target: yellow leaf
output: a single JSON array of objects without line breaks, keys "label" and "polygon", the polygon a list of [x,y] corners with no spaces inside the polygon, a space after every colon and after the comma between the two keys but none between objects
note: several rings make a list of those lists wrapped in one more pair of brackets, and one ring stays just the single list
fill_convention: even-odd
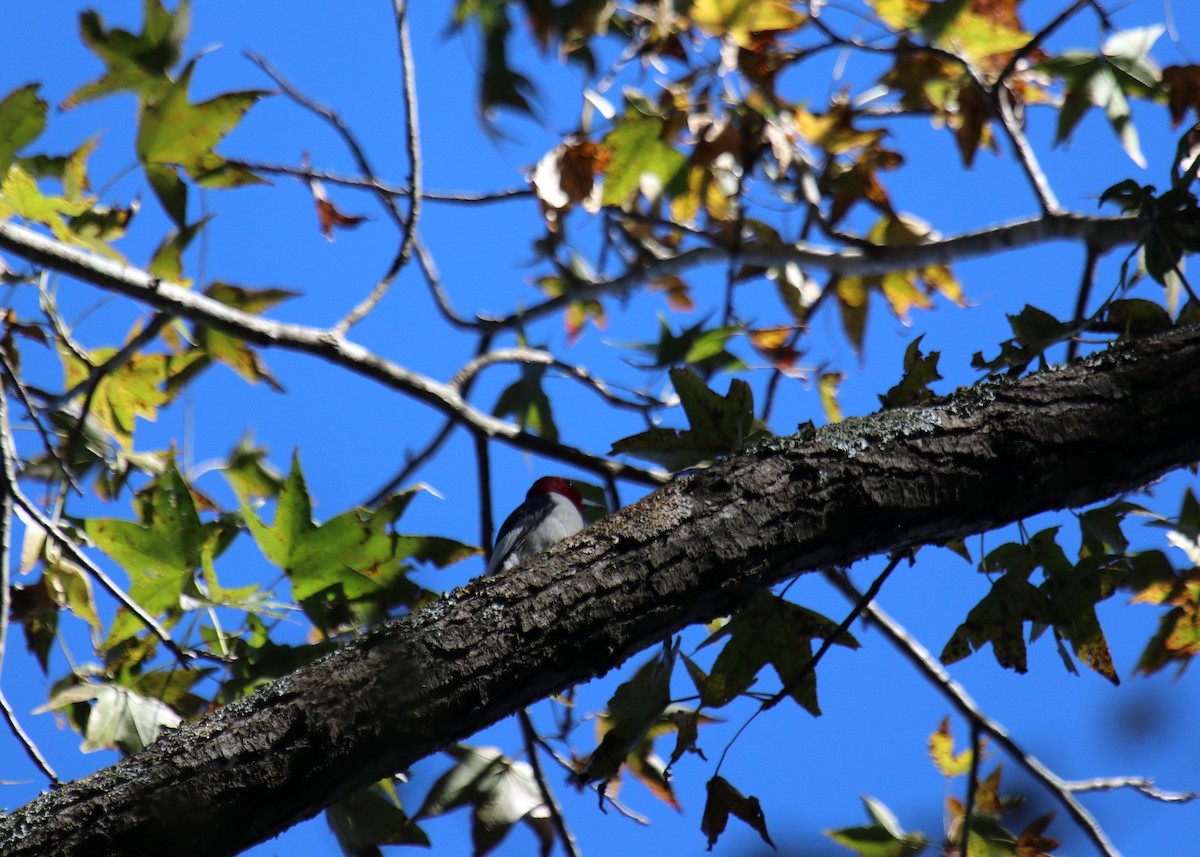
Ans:
[{"label": "yellow leaf", "polygon": [[728,36],[744,49],[752,46],[751,34],[785,32],[797,29],[807,20],[806,15],[796,10],[791,0],[696,0],[689,14],[693,22],[706,32],[717,37]]}]

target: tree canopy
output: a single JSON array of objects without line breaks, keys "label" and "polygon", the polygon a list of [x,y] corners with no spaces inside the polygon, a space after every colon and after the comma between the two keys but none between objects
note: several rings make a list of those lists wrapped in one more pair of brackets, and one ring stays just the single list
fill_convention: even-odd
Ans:
[{"label": "tree canopy", "polygon": [[[21,81],[0,75],[0,373],[0,649],[8,779],[39,777],[0,825],[4,854],[236,853],[323,812],[335,852],[373,855],[382,846],[581,853],[625,836],[636,850],[664,826],[677,851],[787,845],[821,835],[828,853],[1022,855],[1137,850],[1156,840],[1119,823],[1137,811],[1176,827],[1200,784],[1154,781],[1157,753],[1169,754],[1172,704],[1138,691],[1182,674],[1200,647],[1200,509],[1193,480],[1200,455],[1200,303],[1185,264],[1200,243],[1200,74],[1178,33],[1200,30],[1194,10],[1113,9],[1091,0],[1028,9],[1015,0],[637,3],[464,0],[439,8],[317,11],[294,27],[271,26],[285,10],[230,11],[145,0],[138,10],[7,10],[11,33],[28,33]],[[572,477],[588,499],[593,526],[508,575],[472,582],[500,516],[546,471]],[[1055,763],[1084,707],[1099,700],[1125,710],[1129,736],[1096,739],[1113,753]],[[922,732],[896,727],[916,696],[934,700]],[[843,780],[866,816],[822,802]],[[1055,738],[1014,727],[1045,709]],[[55,721],[79,735],[83,754],[53,735]],[[1195,701],[1186,677],[1160,692]]]}]

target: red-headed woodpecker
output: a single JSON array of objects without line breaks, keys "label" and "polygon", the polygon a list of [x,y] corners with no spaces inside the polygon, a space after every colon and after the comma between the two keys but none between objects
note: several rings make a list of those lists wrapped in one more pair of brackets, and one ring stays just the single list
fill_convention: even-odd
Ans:
[{"label": "red-headed woodpecker", "polygon": [[508,570],[559,541],[579,532],[584,526],[581,494],[573,484],[561,477],[549,476],[537,479],[527,493],[526,500],[511,513],[500,528],[486,573],[489,575]]}]

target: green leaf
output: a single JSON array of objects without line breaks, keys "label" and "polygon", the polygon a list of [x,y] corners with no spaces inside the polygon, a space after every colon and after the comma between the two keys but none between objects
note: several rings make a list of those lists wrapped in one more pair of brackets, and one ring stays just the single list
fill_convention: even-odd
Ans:
[{"label": "green leaf", "polygon": [[80,748],[85,753],[103,749],[118,748],[128,753],[135,753],[156,740],[164,728],[176,728],[182,721],[179,714],[159,700],[139,695],[125,688],[110,684],[89,684],[71,686],[53,695],[45,705],[35,710],[35,713],[62,709],[79,702],[95,700],[88,715],[84,742]]},{"label": "green leaf", "polygon": [[252,436],[245,433],[230,453],[222,472],[239,498],[276,497],[284,484],[284,477],[266,461],[267,453],[265,449],[254,446]]},{"label": "green leaf", "polygon": [[550,399],[543,390],[542,383],[547,366],[540,364],[522,364],[519,379],[502,391],[493,410],[493,415],[499,417],[512,416],[523,430],[529,431],[551,441],[557,441],[558,431],[553,418]]},{"label": "green leaf", "polygon": [[[242,339],[222,331],[206,327],[197,327],[196,338],[200,349],[214,360],[227,366],[249,383],[265,382],[273,391],[284,392],[283,387],[267,368],[258,352],[254,350]],[[262,289],[253,289],[217,282],[205,289],[206,295],[226,305],[250,314],[260,314],[286,300],[298,296],[296,292],[278,288]]]},{"label": "green leaf", "polygon": [[122,91],[136,92],[147,98],[154,98],[171,85],[169,70],[178,63],[190,23],[190,0],[180,0],[175,12],[168,12],[159,0],[143,0],[144,30],[137,36],[119,28],[106,31],[99,13],[90,10],[80,14],[80,31],[82,40],[108,67],[101,78],[74,91],[62,104],[62,109],[69,109],[89,101]]},{"label": "green leaf", "polygon": [[[89,414],[127,450],[131,450],[136,416],[152,421],[157,417],[158,408],[167,402],[169,397],[161,388],[170,375],[179,371],[187,361],[159,353],[136,354],[104,374],[97,384],[92,398]],[[95,366],[100,366],[119,350],[111,348],[97,349],[90,354],[91,365],[84,364],[67,347],[60,347],[59,352],[64,368],[65,383],[69,389],[88,379]]]},{"label": "green leaf", "polygon": [[402,809],[393,778],[389,778],[353,792],[325,810],[326,818],[343,852],[348,855],[380,854],[376,847],[382,845],[418,845],[427,847],[431,844],[426,834]]},{"label": "green leaf", "polygon": [[1108,305],[1104,320],[1109,325],[1118,329],[1122,338],[1133,338],[1151,335],[1169,330],[1174,326],[1171,317],[1161,305],[1145,299],[1123,299],[1114,301]]},{"label": "green leaf", "polygon": [[924,356],[920,350],[922,335],[916,338],[906,349],[903,361],[904,374],[900,382],[878,397],[884,409],[922,404],[935,396],[928,385],[936,380],[943,380],[937,368],[941,352],[933,351]]},{"label": "green leaf", "polygon": [[71,199],[61,196],[47,195],[43,193],[32,176],[17,164],[12,164],[0,183],[0,220],[8,220],[15,216],[47,226],[59,240],[76,244],[86,243],[70,228],[67,219],[83,214],[94,201],[90,198]]},{"label": "green leaf", "polygon": [[725,396],[712,392],[690,368],[671,369],[670,375],[690,425],[686,430],[656,428],[619,440],[613,444],[610,454],[628,453],[659,462],[671,469],[679,469],[732,453],[764,438],[768,434],[761,421],[755,418],[753,410],[753,394],[748,384],[740,379],[733,379]]},{"label": "green leaf", "polygon": [[[827,639],[837,632],[837,624],[817,613],[766,591],[757,591],[746,606],[701,645],[708,645],[726,637],[730,637],[714,664],[706,688],[701,689],[702,702],[707,706],[718,707],[727,704],[750,687],[763,667],[770,664],[794,701],[815,716],[820,714],[815,671],[809,669],[813,638]],[[857,641],[849,632],[842,632],[834,642],[852,649],[860,647]]]},{"label": "green leaf", "polygon": [[[187,65],[180,77],[159,99],[145,105],[141,115],[136,147],[139,160],[149,168],[156,166],[179,166],[193,180],[206,187],[228,188],[265,181],[249,171],[230,165],[226,159],[214,151],[214,147],[233,130],[246,112],[268,92],[262,91],[229,92],[197,104],[191,104],[187,92],[195,65],[194,61]],[[184,225],[177,202],[166,208],[180,228]],[[167,176],[161,171],[150,171],[151,182],[164,180]]]},{"label": "green leaf", "polygon": [[[1086,576],[1075,571],[1056,541],[1057,527],[1038,532],[1025,544],[1008,543],[990,552],[980,563],[980,571],[987,573],[1004,572],[992,585],[990,592],[970,611],[966,620],[957,628],[941,654],[942,662],[948,664],[960,660],[990,641],[998,664],[1022,673],[1026,671],[1026,651],[1024,639],[1024,622],[1032,622],[1036,626],[1061,626],[1073,640],[1095,644],[1096,640],[1074,598],[1079,592],[1073,588]],[[1044,568],[1048,580],[1039,588],[1028,579],[1037,568]],[[1073,622],[1081,623],[1072,632]],[[1086,585],[1093,588],[1096,584],[1093,580]],[[1089,659],[1094,655],[1089,648],[1087,654]]]},{"label": "green leaf", "polygon": [[745,796],[722,777],[715,776],[706,783],[707,799],[701,823],[701,832],[707,836],[709,852],[724,831],[730,814],[741,820],[759,833],[761,839],[773,848],[775,847],[768,834],[764,815],[758,800],[755,796]]},{"label": "green leaf", "polygon": [[0,178],[7,174],[16,152],[40,136],[45,127],[48,104],[37,96],[41,84],[30,84],[10,92],[0,103]]},{"label": "green leaf", "polygon": [[884,804],[865,795],[862,799],[872,820],[872,825],[824,831],[826,836],[856,852],[861,857],[913,857],[926,849],[926,840],[920,832],[905,833],[894,815]]},{"label": "green leaf", "polygon": [[465,806],[472,806],[472,836],[474,857],[482,857],[498,846],[515,823],[523,821],[530,826],[541,842],[544,854],[552,844],[554,833],[550,823],[549,810],[544,804],[530,765],[508,759],[496,748],[459,745],[446,751],[458,763],[435,782],[415,818],[419,820],[437,816],[453,809]]},{"label": "green leaf", "polygon": [[1164,30],[1160,25],[1115,33],[1105,43],[1100,54],[1069,52],[1041,63],[1038,68],[1063,79],[1066,88],[1059,116],[1056,144],[1066,141],[1086,111],[1093,106],[1102,108],[1127,154],[1135,163],[1144,168],[1145,164],[1129,105],[1128,96],[1157,97],[1159,89],[1160,72],[1149,55],[1150,48]]},{"label": "green leaf", "polygon": [[411,605],[423,592],[406,578],[412,567],[409,561],[430,562],[439,568],[479,552],[475,549],[443,537],[399,535],[391,529],[419,489],[412,489],[392,497],[375,510],[360,508],[349,510],[318,526],[312,519],[311,503],[297,456],[293,457],[292,470],[277,496],[274,522],[267,526],[243,499],[241,512],[256,543],[269,561],[283,569],[292,585],[293,595],[320,629],[328,630],[351,619],[346,612],[351,602],[361,602],[383,609],[400,604]]},{"label": "green leaf", "polygon": [[670,701],[670,682],[676,654],[676,649],[664,646],[664,650],[642,665],[632,678],[620,685],[610,700],[603,718],[597,728],[603,732],[601,741],[575,779],[579,782],[607,782],[617,778],[622,765],[646,738],[651,729],[658,725]]},{"label": "green leaf", "polygon": [[726,326],[706,329],[703,321],[683,330],[677,335],[672,332],[665,318],[660,315],[660,337],[657,343],[632,343],[627,346],[652,356],[653,362],[646,364],[633,364],[639,368],[667,368],[683,364],[693,366],[702,371],[732,371],[745,368],[744,363],[726,349],[727,342],[741,330],[735,326]]},{"label": "green leaf", "polygon": [[12,584],[10,591],[9,609],[11,621],[20,625],[24,633],[27,650],[34,655],[44,675],[48,673],[49,654],[57,638],[59,606],[51,594],[44,577],[31,584]]},{"label": "green leaf", "polygon": [[657,185],[657,191],[667,190],[669,194],[675,190],[674,184],[684,177],[685,157],[662,140],[666,127],[661,119],[631,111],[625,115],[602,142],[609,154],[601,201],[604,206],[629,207],[635,192],[648,190],[643,183],[643,176],[649,176]]},{"label": "green leaf", "polygon": [[[130,579],[129,595],[152,616],[179,611],[181,596],[192,588],[195,572],[201,565],[203,547],[218,535],[218,525],[205,525],[200,522],[190,490],[172,460],[168,460],[166,469],[143,493],[141,522],[115,519],[90,519],[85,522],[85,530],[98,547],[125,569]],[[142,630],[142,624],[131,614],[121,611],[112,626],[103,648],[110,649]]]},{"label": "green leaf", "polygon": [[222,685],[216,701],[221,704],[246,696],[258,688],[311,662],[333,650],[337,645],[335,641],[324,640],[308,645],[295,646],[279,644],[270,639],[266,626],[258,615],[250,614],[246,616],[247,633],[227,639],[218,639],[218,632],[209,625],[201,625],[201,633],[212,648],[217,651],[228,650],[233,660],[230,667],[230,676]]},{"label": "green leaf", "polygon": [[524,114],[532,114],[530,99],[537,95],[533,83],[526,77],[516,72],[509,66],[507,44],[511,26],[507,3],[494,0],[459,0],[456,6],[452,25],[455,30],[461,29],[468,20],[475,19],[481,33],[484,50],[479,92],[480,108],[486,122],[491,123],[497,108],[511,109]]},{"label": "green leaf", "polygon": [[188,235],[180,250],[184,249],[191,239],[187,222],[187,210],[188,188],[175,166],[143,162],[143,166],[149,185],[165,211],[174,223],[180,236]]}]

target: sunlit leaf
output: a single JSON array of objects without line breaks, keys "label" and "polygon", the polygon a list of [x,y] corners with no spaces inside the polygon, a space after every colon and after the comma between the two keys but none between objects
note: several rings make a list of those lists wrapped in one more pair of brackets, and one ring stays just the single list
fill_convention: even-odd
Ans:
[{"label": "sunlit leaf", "polygon": [[61,105],[64,110],[120,91],[132,91],[151,98],[161,94],[170,84],[169,70],[180,60],[182,45],[190,26],[190,0],[180,0],[174,12],[168,12],[159,0],[143,0],[144,19],[143,32],[135,35],[121,28],[104,29],[103,21],[97,12],[89,10],[80,15],[80,33],[83,41],[107,66],[106,72],[100,79],[76,89]]},{"label": "sunlit leaf", "polygon": [[[686,158],[662,140],[665,125],[661,119],[630,111],[604,139],[603,145],[607,154],[607,168],[604,173],[604,183],[601,201],[604,206],[627,206],[636,191],[656,190],[660,192],[670,187],[683,170]],[[654,188],[647,186],[643,177],[649,177]]]},{"label": "sunlit leaf", "polygon": [[927,842],[920,832],[906,833],[900,825],[898,820],[885,805],[865,795],[862,799],[872,820],[870,825],[823,831],[825,835],[840,844],[856,852],[859,857],[913,857],[925,850]]},{"label": "sunlit leaf", "polygon": [[247,170],[233,166],[223,157],[214,151],[214,147],[233,130],[246,112],[268,92],[250,91],[224,93],[197,105],[189,101],[188,90],[195,65],[193,61],[160,98],[146,105],[141,116],[137,140],[137,153],[140,161],[149,168],[156,166],[178,166],[194,181],[207,187],[228,188],[264,181]]},{"label": "sunlit leaf", "polygon": [[543,845],[543,854],[552,842],[553,832],[549,825],[549,810],[544,804],[539,787],[528,764],[507,759],[497,748],[458,745],[446,751],[457,763],[433,784],[422,806],[414,818],[420,820],[438,816],[457,808],[468,806],[472,807],[472,829],[473,857],[483,857],[498,845],[518,821],[524,821],[535,833]]},{"label": "sunlit leaf", "polygon": [[39,84],[30,84],[10,92],[0,103],[0,176],[6,175],[13,160],[15,153],[37,138],[44,130],[48,104],[38,96]]}]

